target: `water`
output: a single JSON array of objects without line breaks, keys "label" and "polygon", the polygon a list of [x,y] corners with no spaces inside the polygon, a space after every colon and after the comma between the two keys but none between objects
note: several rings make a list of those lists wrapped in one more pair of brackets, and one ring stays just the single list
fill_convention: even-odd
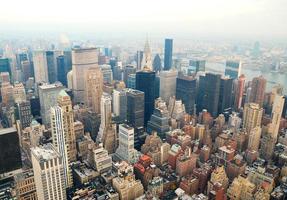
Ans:
[{"label": "water", "polygon": [[[281,84],[282,85],[284,90],[283,91],[284,94],[287,95],[287,74],[276,72],[264,72],[257,70],[247,69],[243,67],[242,70],[242,72],[245,76],[247,81],[251,81],[254,77],[257,77],[261,75],[265,78],[267,79],[267,92],[270,91],[273,86],[277,84]],[[206,71],[217,73],[224,74],[225,67],[225,63],[213,63],[207,62],[206,65]]]}]

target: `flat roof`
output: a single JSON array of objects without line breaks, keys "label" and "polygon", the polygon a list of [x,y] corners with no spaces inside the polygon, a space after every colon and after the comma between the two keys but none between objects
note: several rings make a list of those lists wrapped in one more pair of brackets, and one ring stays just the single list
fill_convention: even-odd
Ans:
[{"label": "flat roof", "polygon": [[8,128],[0,129],[0,135],[3,135],[8,133],[17,132],[17,129],[15,127],[12,127]]}]

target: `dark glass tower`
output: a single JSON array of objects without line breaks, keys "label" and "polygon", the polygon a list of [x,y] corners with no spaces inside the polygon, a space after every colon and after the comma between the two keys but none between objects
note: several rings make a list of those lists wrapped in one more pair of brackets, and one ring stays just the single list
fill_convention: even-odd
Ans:
[{"label": "dark glass tower", "polygon": [[10,63],[8,58],[0,58],[0,72],[9,72],[11,78],[11,70]]},{"label": "dark glass tower", "polygon": [[213,117],[217,117],[218,113],[219,94],[220,92],[221,75],[217,74],[208,73],[204,76],[200,76],[199,82],[198,97],[198,102],[197,100],[198,106],[198,112],[202,112],[202,109],[207,109],[207,110]]},{"label": "dark glass tower", "polygon": [[140,71],[136,73],[136,89],[141,91],[144,92],[145,98],[144,97],[145,107],[145,116],[144,123],[146,126],[148,119],[149,121],[152,114],[153,114],[154,106],[154,101],[156,97],[156,76],[154,71],[146,70],[142,71]]},{"label": "dark glass tower", "polygon": [[173,45],[173,39],[165,39],[165,44],[164,59],[164,70],[170,70],[172,66],[172,61]]},{"label": "dark glass tower", "polygon": [[193,113],[194,115],[194,109],[196,93],[196,78],[195,80],[192,76],[188,76],[180,75],[176,80],[176,99],[181,99],[182,101],[185,106],[186,112],[192,115]]},{"label": "dark glass tower", "polygon": [[57,80],[61,82],[63,85],[67,86],[67,73],[65,67],[65,60],[63,55],[59,56],[57,58]]},{"label": "dark glass tower", "polygon": [[53,83],[56,82],[57,78],[56,73],[56,69],[54,56],[54,52],[52,51],[46,51],[47,66],[48,70],[48,75],[49,83]]},{"label": "dark glass tower", "polygon": [[144,110],[145,106],[144,101],[144,92],[137,90],[132,89],[128,89],[126,93],[127,103],[127,121],[129,125],[134,127],[135,128],[142,128],[144,125]]},{"label": "dark glass tower", "polygon": [[232,104],[232,91],[233,79],[223,77],[225,78],[221,78],[220,85],[220,92],[219,96],[218,113],[221,114],[222,114],[227,111],[231,110]]},{"label": "dark glass tower", "polygon": [[156,54],[155,58],[154,56],[153,65],[153,69],[156,73],[157,72],[161,71],[162,66],[161,62],[161,59],[159,55],[160,54]]},{"label": "dark glass tower", "polygon": [[241,65],[239,61],[233,61],[230,60],[226,61],[225,75],[228,76],[233,79],[237,79],[241,74]]}]

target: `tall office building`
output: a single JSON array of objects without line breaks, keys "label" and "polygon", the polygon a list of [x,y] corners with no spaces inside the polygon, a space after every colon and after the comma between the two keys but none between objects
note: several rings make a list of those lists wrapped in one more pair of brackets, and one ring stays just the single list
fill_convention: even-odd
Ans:
[{"label": "tall office building", "polygon": [[33,77],[33,70],[31,66],[32,66],[32,63],[30,61],[26,60],[27,61],[22,61],[21,63],[21,67],[23,75],[23,81],[25,82],[31,77]]},{"label": "tall office building", "polygon": [[110,153],[114,153],[116,146],[116,128],[115,124],[112,123],[112,114],[111,97],[109,94],[105,93],[104,93],[101,98],[101,122],[99,130],[97,137],[97,142],[99,143],[103,143],[104,148]]},{"label": "tall office building", "polygon": [[45,51],[34,51],[33,54],[33,63],[34,67],[35,83],[44,82],[48,83],[49,81],[48,75],[48,71],[46,55]]},{"label": "tall office building", "polygon": [[226,111],[231,111],[232,107],[232,90],[233,80],[230,78],[226,77],[222,77],[220,83],[220,91],[219,95],[218,110],[219,114],[223,114]]},{"label": "tall office building", "polygon": [[11,77],[11,71],[12,73],[11,69],[10,62],[8,58],[0,58],[0,72],[8,72],[10,75]]},{"label": "tall office building", "polygon": [[198,112],[199,112],[203,109],[207,109],[207,110],[213,117],[217,117],[218,113],[218,108],[219,98],[220,88],[221,76],[218,74],[206,73],[206,75],[200,77],[199,86],[199,93],[198,98],[199,96],[198,105]]},{"label": "tall office building", "polygon": [[248,137],[248,150],[250,151],[254,151],[258,152],[259,147],[260,143],[261,134],[262,128],[258,126],[257,126],[253,128],[252,128]]},{"label": "tall office building", "polygon": [[108,83],[111,84],[113,80],[113,72],[110,65],[104,64],[106,65],[100,65],[101,72],[103,77],[103,81],[104,83]]},{"label": "tall office building", "polygon": [[243,95],[245,84],[245,77],[243,73],[236,81],[235,79],[234,86],[234,108],[236,111],[240,109],[242,107],[242,103]]},{"label": "tall office building", "polygon": [[194,77],[190,76],[181,75],[177,77],[176,82],[176,99],[181,100],[185,106],[185,109],[187,113],[193,115],[195,111],[194,109],[195,105],[196,91],[196,80]]},{"label": "tall office building", "polygon": [[72,174],[70,167],[70,163],[73,161],[76,161],[76,141],[74,129],[74,121],[72,105],[70,98],[64,90],[59,93],[58,100],[58,105],[51,108],[51,128],[52,132],[53,144],[63,158],[63,163],[65,179],[65,183],[66,187],[70,187],[73,185]]},{"label": "tall office building", "polygon": [[196,60],[190,60],[189,63],[190,66],[195,67],[196,72],[201,72],[199,71],[204,72],[205,72],[205,68],[206,62],[205,60],[198,60],[194,59]]},{"label": "tall office building", "polygon": [[127,121],[129,125],[135,128],[140,128],[144,126],[144,115],[145,107],[144,96],[145,96],[144,92],[137,90],[132,89],[128,89],[127,92]]},{"label": "tall office building", "polygon": [[162,67],[161,59],[159,54],[155,54],[157,55],[154,57],[153,64],[153,69],[156,73],[161,71]]},{"label": "tall office building", "polygon": [[20,102],[16,104],[18,106],[16,106],[17,108],[18,118],[20,121],[21,128],[22,130],[26,128],[27,127],[29,127],[32,121],[32,119],[31,106],[30,101],[23,101],[21,102]]},{"label": "tall office building", "polygon": [[264,109],[260,108],[259,104],[252,103],[248,103],[244,105],[243,120],[243,128],[245,128],[248,133],[250,133],[252,129],[258,126],[259,127],[261,127],[261,123],[263,114],[263,110]]},{"label": "tall office building", "polygon": [[242,62],[238,61],[227,60],[226,63],[225,72],[225,76],[229,76],[232,79],[237,79],[241,74],[241,63]]},{"label": "tall office building", "polygon": [[[85,70],[85,82],[84,80],[85,90],[84,92],[85,96],[85,102],[87,106],[87,107],[91,108],[94,112],[99,113],[101,112],[100,105],[101,97],[103,93],[103,76],[101,71],[99,67],[95,67]],[[74,70],[73,72],[73,80],[74,78]]]},{"label": "tall office building", "polygon": [[137,152],[134,148],[134,128],[131,127],[126,124],[120,124],[119,127],[119,131],[118,135],[119,139],[119,145],[116,151],[116,156],[123,160],[127,161],[129,163],[133,163],[137,162],[138,158],[137,157],[138,153]]},{"label": "tall office building", "polygon": [[93,148],[92,155],[92,164],[93,168],[95,168],[97,172],[101,173],[109,171],[112,167],[112,159],[107,150],[104,148],[102,143],[100,143],[94,150]]},{"label": "tall office building", "polygon": [[78,49],[76,49],[76,48],[72,50],[72,60],[73,80],[73,90],[74,94],[75,102],[83,102],[85,95],[85,89],[86,91],[85,84],[85,71],[90,68],[98,68],[98,52],[96,48]]},{"label": "tall office building", "polygon": [[2,104],[8,107],[11,106],[13,106],[14,102],[13,91],[13,86],[9,83],[11,82],[5,82],[1,84],[1,90]]},{"label": "tall office building", "polygon": [[36,188],[37,196],[39,200],[55,200],[53,199],[62,200],[66,200],[65,181],[63,161],[61,155],[58,153],[51,143],[48,144],[41,147],[36,147],[31,149],[32,161],[34,176]]},{"label": "tall office building", "polygon": [[114,89],[113,92],[113,112],[115,116],[119,117],[120,122],[121,121],[125,121],[127,117],[127,93],[126,95],[127,90],[125,89],[121,90],[117,89]]},{"label": "tall office building", "polygon": [[17,103],[19,103],[23,101],[26,101],[26,93],[23,83],[18,83],[18,82],[14,84],[13,91],[14,102]]},{"label": "tall office building", "polygon": [[269,129],[268,131],[271,135],[272,137],[277,139],[278,135],[279,128],[281,120],[282,113],[284,105],[285,100],[284,96],[278,95],[276,95],[274,101],[272,109],[271,119],[271,123],[268,128]]},{"label": "tall office building", "polygon": [[165,39],[165,44],[164,59],[164,70],[170,70],[172,66],[172,62],[173,46],[173,39]]},{"label": "tall office building", "polygon": [[61,55],[56,58],[57,60],[57,80],[63,84],[63,85],[67,86],[67,75],[68,71],[66,71],[65,64],[65,57],[62,55]]},{"label": "tall office building", "polygon": [[56,84],[46,84],[40,85],[38,89],[39,89],[40,108],[41,115],[42,119],[42,123],[47,126],[51,125],[50,124],[50,108],[56,105],[57,103],[57,98],[60,91],[64,89],[63,85],[59,83],[54,83]]},{"label": "tall office building", "polygon": [[57,81],[58,76],[57,75],[58,71],[57,73],[57,57],[62,54],[61,53],[60,51],[48,51],[44,52],[46,53],[46,59],[47,65],[48,77],[49,83],[53,83]]},{"label": "tall office building", "polygon": [[161,71],[160,74],[160,96],[165,102],[169,102],[169,98],[175,96],[176,92],[176,87],[177,75],[177,71],[175,70],[171,70],[169,71]]},{"label": "tall office building", "polygon": [[144,69],[152,70],[152,60],[151,55],[152,57],[151,51],[148,40],[147,39],[145,45],[143,55],[141,66],[142,71]]},{"label": "tall office building", "polygon": [[128,79],[129,75],[137,73],[136,72],[136,68],[132,65],[128,65],[126,66],[125,66],[124,70],[123,74],[124,72],[123,77],[123,79],[126,85],[128,84]]},{"label": "tall office building", "polygon": [[19,137],[16,129],[14,128],[2,128],[4,129],[0,129],[0,153],[1,151],[0,158],[0,177],[4,177],[10,173],[11,172],[21,169],[22,165],[21,154],[19,139]]},{"label": "tall office building", "polygon": [[155,78],[156,80],[155,72],[148,70],[149,69],[148,66],[145,70],[137,72],[136,75],[136,89],[141,91],[144,92],[145,104],[144,108],[145,110],[144,124],[146,125],[148,120],[149,120],[151,115],[152,115],[154,108],[154,101],[156,97],[156,87]]},{"label": "tall office building", "polygon": [[261,107],[263,106],[265,90],[266,88],[266,79],[262,76],[257,77],[253,78],[251,85],[251,89],[250,102],[259,104]]},{"label": "tall office building", "polygon": [[141,66],[143,58],[143,51],[137,51],[135,61],[136,59],[137,66],[138,67],[135,69],[140,70],[143,68]]}]

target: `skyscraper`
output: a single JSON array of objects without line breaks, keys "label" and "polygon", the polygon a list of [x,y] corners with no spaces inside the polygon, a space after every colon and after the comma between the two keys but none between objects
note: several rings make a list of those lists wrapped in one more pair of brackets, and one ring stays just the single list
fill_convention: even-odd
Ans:
[{"label": "skyscraper", "polygon": [[176,92],[176,88],[177,72],[176,70],[170,70],[168,71],[161,71],[160,74],[160,96],[165,102],[169,102],[169,98],[173,96],[175,96]]},{"label": "skyscraper", "polygon": [[40,108],[42,120],[42,123],[47,126],[51,125],[50,124],[50,108],[56,105],[57,103],[57,98],[60,91],[64,89],[64,88],[61,83],[57,83],[53,84],[44,84],[40,86],[39,85],[39,90]]},{"label": "skyscraper", "polygon": [[173,39],[165,39],[165,44],[164,59],[164,70],[170,70],[172,66],[172,62],[173,46]]},{"label": "skyscraper", "polygon": [[232,107],[231,103],[232,99],[232,90],[233,80],[230,78],[226,77],[222,77],[220,83],[220,91],[219,95],[218,110],[219,114],[223,114],[226,111],[231,111]]},{"label": "skyscraper", "polygon": [[11,77],[11,68],[10,63],[8,58],[0,58],[0,72],[8,72],[10,75]]},{"label": "skyscraper", "polygon": [[33,59],[34,71],[35,81],[36,83],[43,82],[49,83],[48,68],[47,63],[46,52],[44,51],[34,51],[33,54]]},{"label": "skyscraper", "polygon": [[232,79],[237,79],[241,74],[241,63],[240,61],[236,61],[228,60],[226,61],[225,76],[228,76]]},{"label": "skyscraper", "polygon": [[16,170],[21,169],[22,165],[21,154],[19,139],[17,131],[15,128],[2,128],[4,129],[0,129],[0,153],[1,151],[0,158],[0,176],[2,177],[3,174],[11,172]]},{"label": "skyscraper", "polygon": [[145,124],[146,124],[153,112],[154,108],[154,101],[156,97],[155,76],[155,72],[148,70],[149,69],[148,66],[145,70],[137,72],[136,75],[136,89],[141,91],[144,92],[145,104],[144,108],[145,110],[145,115],[144,120]]},{"label": "skyscraper", "polygon": [[63,55],[59,56],[55,59],[57,59],[57,80],[61,82],[63,85],[67,86],[67,75],[68,71],[66,71],[65,66],[65,60]]},{"label": "skyscraper", "polygon": [[146,68],[147,69],[152,70],[152,60],[151,55],[152,57],[151,51],[148,40],[147,39],[145,45],[144,49],[143,56],[141,64],[141,68],[142,70]]},{"label": "skyscraper", "polygon": [[37,196],[39,200],[55,200],[53,199],[62,200],[66,200],[65,181],[63,161],[61,156],[56,150],[50,143],[41,147],[36,147],[31,149],[32,159],[32,163],[33,169],[36,188]]},{"label": "skyscraper", "polygon": [[257,77],[253,78],[251,85],[251,89],[250,102],[256,103],[260,105],[261,107],[263,106],[265,90],[266,88],[266,79],[262,76]]},{"label": "skyscraper", "polygon": [[105,93],[104,93],[101,98],[101,122],[99,130],[97,137],[97,142],[99,143],[103,143],[104,148],[110,153],[112,153],[115,151],[116,145],[116,128],[115,124],[112,124],[112,114],[111,97],[109,94]]},{"label": "skyscraper", "polygon": [[[94,67],[85,70],[85,74],[84,78],[85,78],[84,82],[85,88],[84,92],[85,96],[85,102],[87,106],[88,107],[92,109],[95,112],[99,114],[101,112],[100,107],[101,95],[102,97],[103,91],[103,76],[99,67]],[[73,77],[74,75],[74,70],[73,72]]]},{"label": "skyscraper", "polygon": [[116,155],[122,160],[124,160],[128,162],[129,163],[133,163],[137,162],[137,152],[134,148],[134,128],[131,127],[126,124],[120,124],[119,127],[119,145],[116,151]]},{"label": "skyscraper", "polygon": [[234,88],[234,108],[236,111],[240,108],[242,107],[242,103],[243,95],[245,84],[245,77],[243,73],[236,81],[235,79]]},{"label": "skyscraper", "polygon": [[21,129],[26,129],[24,128],[29,127],[31,122],[32,122],[32,118],[31,109],[30,101],[23,101],[16,104],[17,105],[17,109],[18,117],[20,121],[21,127]]},{"label": "skyscraper", "polygon": [[206,74],[206,75],[200,77],[199,85],[199,89],[198,112],[199,112],[203,109],[207,109],[207,110],[213,117],[217,117],[218,113],[218,107],[219,99],[220,87],[221,77],[219,74],[207,73]]},{"label": "skyscraper", "polygon": [[145,96],[144,92],[137,90],[132,89],[128,89],[127,92],[127,121],[129,125],[135,128],[140,128],[144,126],[144,120],[145,114],[144,116],[145,110],[145,105],[144,96]]},{"label": "skyscraper", "polygon": [[48,77],[49,83],[53,83],[57,81],[58,76],[57,75],[57,57],[62,53],[58,51],[46,51],[46,59],[47,65]]},{"label": "skyscraper", "polygon": [[284,105],[285,100],[284,96],[278,95],[276,95],[274,101],[272,109],[272,113],[271,116],[272,120],[270,126],[269,124],[269,128],[268,132],[272,135],[273,138],[277,138],[280,124],[282,113]]},{"label": "skyscraper", "polygon": [[161,71],[162,68],[161,59],[159,55],[160,54],[156,54],[155,58],[154,56],[153,65],[153,69],[156,73],[157,72]]},{"label": "skyscraper", "polygon": [[23,83],[20,83],[18,82],[14,84],[13,93],[14,101],[15,103],[19,103],[23,101],[26,101],[26,93]]},{"label": "skyscraper", "polygon": [[183,104],[185,105],[185,109],[187,113],[192,114],[190,115],[195,114],[194,111],[195,102],[196,94],[196,80],[194,77],[190,76],[187,76],[181,75],[177,77],[176,82],[176,99],[178,99],[182,100]]},{"label": "skyscraper", "polygon": [[73,184],[72,175],[70,164],[72,161],[76,161],[76,141],[74,129],[74,121],[72,105],[70,98],[64,90],[59,93],[58,100],[58,105],[51,108],[51,126],[52,132],[53,144],[60,154],[62,156],[63,162],[65,181],[65,186],[70,188]]},{"label": "skyscraper", "polygon": [[114,89],[113,92],[113,112],[115,116],[119,117],[120,122],[121,121],[125,121],[127,117],[127,93],[126,95],[127,90],[125,89],[121,90],[117,89]]},{"label": "skyscraper", "polygon": [[143,51],[137,51],[135,61],[136,59],[137,66],[137,70],[141,70],[142,68],[141,64],[142,64],[143,55]]},{"label": "skyscraper", "polygon": [[85,98],[84,99],[85,95],[84,91],[86,90],[85,85],[85,70],[89,69],[90,68],[98,68],[98,52],[96,48],[88,48],[84,49],[76,48],[72,50],[72,60],[73,80],[73,90],[74,94],[75,102],[83,102]]},{"label": "skyscraper", "polygon": [[248,103],[244,105],[243,120],[243,128],[245,128],[248,133],[254,128],[258,126],[259,127],[261,127],[261,122],[263,113],[263,109],[261,108],[260,108],[259,104],[252,103]]},{"label": "skyscraper", "polygon": [[196,71],[197,72],[202,71],[200,72],[205,72],[205,68],[206,62],[205,60],[198,60],[194,59],[196,60],[191,60],[189,61],[189,65],[195,67]]}]

